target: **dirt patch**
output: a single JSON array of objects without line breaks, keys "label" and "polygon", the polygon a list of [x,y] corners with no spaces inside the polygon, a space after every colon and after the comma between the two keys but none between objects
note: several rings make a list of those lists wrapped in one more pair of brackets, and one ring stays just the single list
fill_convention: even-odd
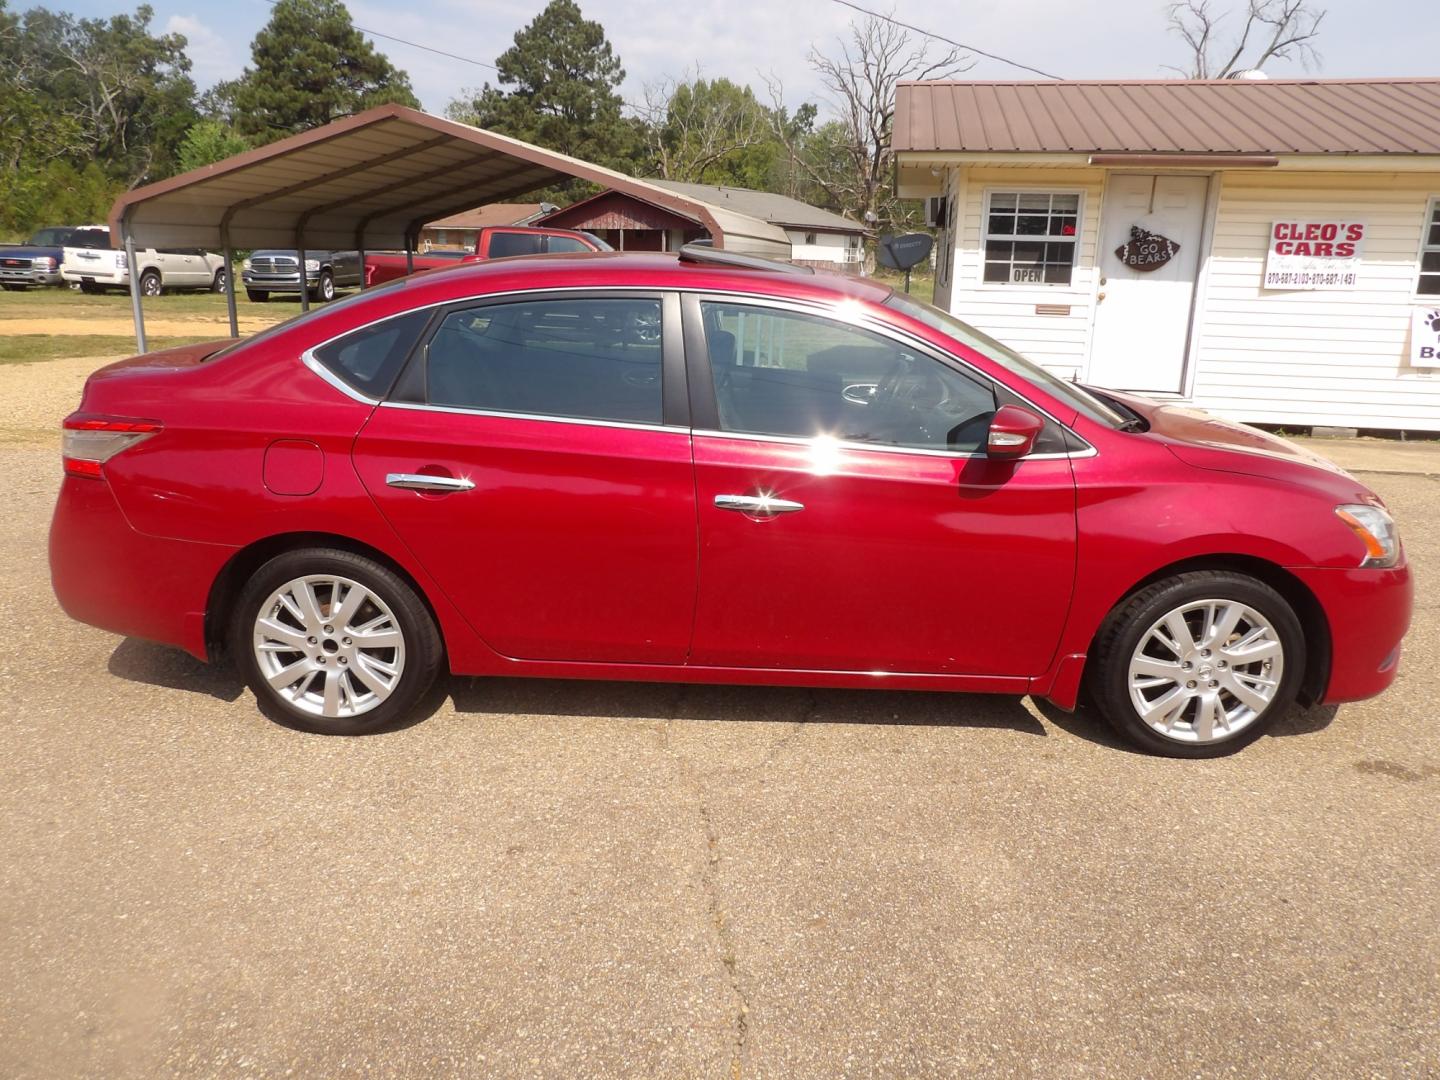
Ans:
[{"label": "dirt patch", "polygon": [[[57,317],[53,318],[4,319],[3,331],[10,334],[99,335],[133,335],[133,322],[128,318],[91,318]],[[228,323],[204,317],[194,318],[147,318],[145,325],[147,336],[184,336],[193,337],[211,334],[217,338],[229,338]],[[241,334],[246,335],[267,327],[279,320],[273,318],[240,318],[239,323]]]},{"label": "dirt patch", "polygon": [[79,406],[85,379],[95,370],[126,355],[117,355],[69,358],[37,363],[0,366],[0,444],[9,447],[59,447],[61,420]]}]

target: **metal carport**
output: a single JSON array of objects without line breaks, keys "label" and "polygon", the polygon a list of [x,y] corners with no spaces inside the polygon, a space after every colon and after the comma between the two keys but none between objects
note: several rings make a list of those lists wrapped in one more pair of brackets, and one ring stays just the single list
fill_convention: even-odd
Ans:
[{"label": "metal carport", "polygon": [[[303,278],[305,250],[346,249],[371,250],[414,248],[421,226],[432,220],[486,203],[503,201],[574,178],[626,192],[701,220],[719,247],[780,258],[788,258],[790,247],[783,229],[564,154],[399,105],[384,105],[178,176],[127,192],[115,202],[110,215],[111,236],[120,240],[127,257],[137,344],[142,353],[146,347],[136,248],[204,247],[223,251],[227,269],[227,304],[232,335],[239,336],[232,252],[237,248],[294,247],[300,255]],[[308,307],[308,292],[301,288],[302,307]]]}]

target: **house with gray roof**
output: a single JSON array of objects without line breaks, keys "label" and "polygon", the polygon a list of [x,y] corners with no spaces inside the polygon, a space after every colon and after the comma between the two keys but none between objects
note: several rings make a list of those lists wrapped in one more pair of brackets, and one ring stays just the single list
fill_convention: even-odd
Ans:
[{"label": "house with gray roof", "polygon": [[[790,243],[789,261],[845,272],[858,272],[862,264],[865,227],[859,222],[784,195],[727,186],[656,180],[649,182],[697,204],[764,222],[783,230]],[[700,218],[644,198],[643,192],[609,190],[550,214],[534,223],[596,233],[619,250],[676,251],[683,243],[711,237]]]}]

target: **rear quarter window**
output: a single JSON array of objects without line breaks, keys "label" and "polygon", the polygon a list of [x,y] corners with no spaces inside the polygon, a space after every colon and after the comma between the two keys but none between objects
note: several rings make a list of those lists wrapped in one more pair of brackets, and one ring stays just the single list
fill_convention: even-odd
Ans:
[{"label": "rear quarter window", "polygon": [[313,350],[312,355],[327,369],[351,387],[371,397],[380,398],[388,393],[409,353],[428,321],[429,311],[419,311],[393,317],[352,332],[329,342]]}]

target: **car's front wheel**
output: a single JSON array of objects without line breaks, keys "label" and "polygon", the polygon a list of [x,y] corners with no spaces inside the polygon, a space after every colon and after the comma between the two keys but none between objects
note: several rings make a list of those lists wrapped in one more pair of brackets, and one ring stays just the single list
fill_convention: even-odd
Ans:
[{"label": "car's front wheel", "polygon": [[252,302],[261,303],[268,302],[270,298],[269,292],[261,290],[247,289],[246,292],[247,298]]},{"label": "car's front wheel", "polygon": [[1219,570],[1186,572],[1143,588],[1112,612],[1098,636],[1089,670],[1089,690],[1098,708],[1121,734],[1149,751],[1169,756],[1192,758],[1215,757],[1234,752],[1262,735],[1294,700],[1305,665],[1305,637],[1291,604],[1269,585],[1241,573]]},{"label": "car's front wheel", "polygon": [[333,300],[336,294],[336,290],[333,277],[330,271],[326,270],[321,272],[314,294],[314,298],[327,303]]},{"label": "car's front wheel", "polygon": [[333,548],[292,551],[273,558],[252,575],[237,603],[231,625],[230,646],[264,713],[288,725],[322,734],[359,734],[382,728],[408,715],[433,684],[443,662],[443,646],[433,618],[413,588],[390,568],[363,556]]}]

